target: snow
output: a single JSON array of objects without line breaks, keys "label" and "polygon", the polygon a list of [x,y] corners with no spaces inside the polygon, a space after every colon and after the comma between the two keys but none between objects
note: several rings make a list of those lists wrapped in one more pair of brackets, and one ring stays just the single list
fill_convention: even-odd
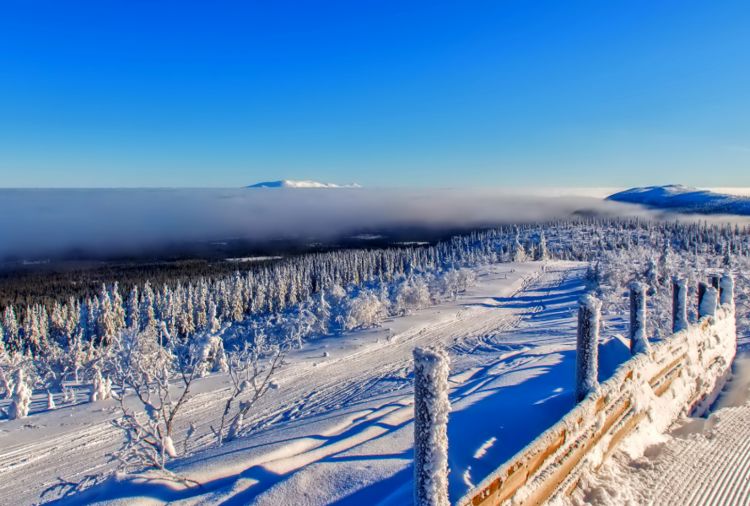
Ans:
[{"label": "snow", "polygon": [[[175,470],[205,484],[200,490],[184,489],[172,483],[121,481],[93,488],[78,501],[111,500],[158,502],[181,499],[186,503],[231,501],[256,504],[325,504],[341,500],[343,504],[370,504],[377,498],[387,504],[408,504],[412,501],[413,411],[411,350],[416,346],[444,345],[451,359],[450,394],[452,409],[449,427],[449,494],[453,502],[502,462],[555,422],[573,405],[575,321],[576,302],[583,292],[583,265],[563,262],[494,265],[477,271],[478,284],[453,301],[415,311],[410,315],[385,321],[381,327],[313,341],[288,357],[288,365],[279,372],[275,394],[262,399],[245,424],[254,428],[251,435],[178,461]],[[122,436],[109,422],[115,415],[112,401],[59,408],[56,412],[35,414],[33,430],[13,421],[5,422],[0,433],[0,496],[17,497],[20,502],[32,502],[60,476],[70,480],[104,472],[113,466],[106,456],[118,447]],[[208,428],[218,417],[227,382],[223,374],[212,374],[198,381],[193,396],[185,408],[196,429],[195,448],[206,448]],[[609,340],[602,343],[612,360],[628,357]],[[175,443],[189,427],[176,427]],[[515,413],[498,424],[498,413]],[[612,373],[602,366],[600,380]]]},{"label": "snow", "polygon": [[[610,331],[627,331],[623,313],[604,311],[594,328],[604,328],[598,349],[598,388],[575,408],[575,349],[578,300],[585,291],[585,265],[552,261],[493,265],[473,270],[479,283],[454,300],[431,306],[420,297],[404,297],[405,316],[385,320],[381,327],[361,329],[311,341],[291,354],[275,381],[276,389],[243,421],[252,433],[217,448],[211,446],[209,426],[216,422],[229,383],[220,372],[200,379],[185,409],[191,426],[176,427],[173,444],[181,450],[184,433],[195,430],[190,456],[176,460],[174,470],[202,483],[200,488],[123,476],[89,490],[71,502],[214,504],[224,502],[239,504],[408,504],[412,503],[414,442],[413,364],[409,358],[414,347],[439,346],[450,356],[449,395],[451,411],[448,433],[448,494],[452,503],[493,475],[497,467],[537,439],[548,442],[561,417],[573,409],[592,423],[583,427],[564,422],[563,426],[577,436],[600,425],[603,417],[592,412],[594,401],[606,395],[627,394],[648,416],[610,461],[602,447],[592,452],[581,490],[583,501],[618,503],[607,491],[618,490],[618,498],[640,497],[593,471],[613,460],[630,463],[656,453],[653,444],[667,444],[671,435],[663,435],[699,386],[709,393],[698,407],[699,412],[712,403],[735,349],[726,345],[714,355],[696,352],[707,335],[694,325],[676,335],[678,348],[689,351],[688,361],[663,402],[640,390],[645,373],[622,391],[607,385],[624,381],[627,372],[652,369],[648,355],[665,353],[667,339],[653,341],[650,353],[639,354],[625,370],[617,368],[630,357],[629,340]],[[65,406],[52,413],[39,413],[28,419],[4,422],[0,429],[0,497],[13,497],[18,503],[32,502],[59,477],[72,481],[113,469],[108,459],[123,439],[110,422],[116,415],[111,399],[92,404]],[[727,303],[702,323],[717,322],[709,337],[720,344],[733,326],[726,317],[731,305]],[[745,311],[746,294],[740,290],[738,311]],[[37,406],[46,401],[39,393],[32,400]]]},{"label": "snow", "polygon": [[716,408],[707,418],[683,417],[667,432],[659,443],[649,446],[640,456],[633,458],[623,452],[617,452],[595,473],[586,474],[567,502],[574,505],[647,504],[721,505],[747,504],[750,491],[750,397],[750,356],[744,355],[736,359],[733,373],[726,390],[718,400]]},{"label": "snow", "polygon": [[717,307],[718,299],[718,290],[711,286],[707,286],[700,302],[699,309],[699,315],[704,316],[711,316],[715,315]]},{"label": "snow", "polygon": [[[459,500],[459,505],[471,504],[475,495],[492,490],[498,480],[513,480],[509,477],[519,469],[539,464],[525,474],[520,489],[514,492],[513,501],[534,503],[547,498],[547,487],[553,486],[552,503],[566,502],[564,490],[576,484],[581,475],[589,476],[604,463],[609,453],[614,449],[632,459],[640,457],[647,448],[664,440],[664,433],[675,420],[689,413],[700,415],[714,402],[729,373],[737,345],[734,310],[731,305],[720,307],[714,316],[706,316],[689,328],[655,344],[650,352],[636,355],[620,367],[615,374],[554,425],[480,483],[476,489]],[[676,356],[681,367],[671,381],[666,382]],[[588,309],[592,302],[583,300],[582,309]],[[629,423],[633,425],[629,431],[619,432]],[[663,392],[656,391],[663,383],[666,387]],[[621,405],[623,415],[615,415]],[[623,434],[625,439],[617,440],[619,434]]]},{"label": "snow", "polygon": [[608,196],[606,200],[639,204],[654,208],[683,212],[706,214],[727,214],[750,215],[750,197],[717,193],[707,190],[702,190],[681,185],[671,184],[672,185],[641,187],[628,189]]},{"label": "snow", "polygon": [[359,184],[355,183],[343,184],[328,183],[311,180],[279,180],[277,181],[260,182],[249,186],[246,188],[303,188],[308,189],[313,188],[317,189],[324,188],[362,188]]}]

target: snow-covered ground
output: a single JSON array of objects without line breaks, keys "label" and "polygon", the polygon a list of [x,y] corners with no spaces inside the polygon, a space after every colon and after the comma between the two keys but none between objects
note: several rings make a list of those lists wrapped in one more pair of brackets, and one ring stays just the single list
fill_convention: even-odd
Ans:
[{"label": "snow-covered ground", "polygon": [[[177,463],[172,469],[203,484],[189,489],[154,481],[100,486],[74,500],[78,502],[118,498],[130,503],[137,498],[161,501],[181,499],[188,503],[409,504],[412,492],[412,348],[434,343],[446,346],[451,356],[452,411],[449,424],[450,496],[456,499],[572,408],[576,301],[583,292],[584,265],[566,262],[496,264],[479,270],[478,284],[459,299],[385,322],[381,328],[317,340],[291,355],[277,377],[278,389],[263,399],[254,412],[255,429],[250,436],[212,449],[209,426],[220,416],[221,391],[228,385],[221,374],[203,379],[187,407],[187,419],[195,425],[194,454]],[[40,493],[61,478],[75,482],[90,474],[99,474],[115,467],[108,457],[120,444],[121,433],[110,424],[117,411],[107,402],[74,406],[3,424],[0,434],[0,504],[38,502]],[[615,338],[602,343],[600,376],[605,379],[629,353],[625,344]]]},{"label": "snow-covered ground", "polygon": [[583,477],[570,502],[577,505],[589,504],[598,505],[622,504],[627,505],[653,504],[658,505],[680,504],[691,505],[727,505],[750,504],[750,355],[744,354],[735,360],[733,376],[709,416],[700,418],[683,418],[676,423],[660,442],[649,447],[640,458],[631,459],[623,451],[616,452],[596,474]]}]

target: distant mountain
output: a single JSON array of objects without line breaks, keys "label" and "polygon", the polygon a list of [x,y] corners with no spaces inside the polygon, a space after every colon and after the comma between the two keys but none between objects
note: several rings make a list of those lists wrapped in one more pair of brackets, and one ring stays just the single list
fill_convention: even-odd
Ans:
[{"label": "distant mountain", "polygon": [[721,214],[750,215],[750,197],[730,195],[679,185],[666,185],[632,188],[609,196],[606,200],[639,204],[652,208],[667,210],[677,212],[704,214]]},{"label": "distant mountain", "polygon": [[326,183],[310,180],[281,180],[277,181],[261,182],[249,186],[246,188],[293,188],[297,189],[302,188],[360,188],[360,184],[353,183],[341,185],[332,183]]}]

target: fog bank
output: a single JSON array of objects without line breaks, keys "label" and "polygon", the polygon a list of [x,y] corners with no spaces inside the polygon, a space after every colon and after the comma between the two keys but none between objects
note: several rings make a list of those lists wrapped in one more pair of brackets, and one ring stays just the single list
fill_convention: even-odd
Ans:
[{"label": "fog bank", "polygon": [[488,190],[329,189],[10,189],[0,191],[0,258],[40,258],[77,250],[98,254],[125,255],[182,243],[233,239],[266,240],[328,240],[353,234],[399,227],[451,228],[546,220],[569,216],[582,209],[612,215],[646,213],[630,205],[606,202],[596,198],[568,196],[514,195],[512,191]]}]

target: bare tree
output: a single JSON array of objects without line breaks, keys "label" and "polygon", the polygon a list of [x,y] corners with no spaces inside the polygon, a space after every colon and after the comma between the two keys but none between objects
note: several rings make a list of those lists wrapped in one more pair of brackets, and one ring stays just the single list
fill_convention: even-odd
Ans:
[{"label": "bare tree", "polygon": [[[202,375],[204,356],[201,348],[172,338],[163,323],[156,328],[150,327],[141,332],[123,334],[118,341],[113,366],[114,377],[119,391],[116,397],[123,415],[114,423],[125,432],[125,442],[116,456],[125,470],[138,470],[145,467],[155,469],[165,476],[183,482],[191,481],[176,475],[166,468],[168,461],[178,456],[177,447],[187,448],[187,442],[177,446],[174,441],[176,423],[182,409],[189,398],[194,381]],[[130,407],[128,402],[134,402],[136,406]]]},{"label": "bare tree", "polygon": [[226,440],[231,440],[237,437],[243,429],[246,417],[257,401],[267,393],[269,389],[275,388],[272,377],[281,365],[288,348],[288,344],[271,344],[263,332],[257,332],[252,343],[246,342],[243,347],[229,354],[228,371],[232,384],[229,397],[226,399],[221,419],[218,428],[211,427],[219,446]]}]

